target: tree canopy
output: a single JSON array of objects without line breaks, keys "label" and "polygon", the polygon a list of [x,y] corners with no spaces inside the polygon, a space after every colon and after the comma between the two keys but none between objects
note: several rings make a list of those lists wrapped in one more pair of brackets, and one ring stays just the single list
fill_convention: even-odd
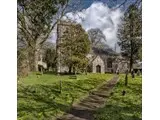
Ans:
[{"label": "tree canopy", "polygon": [[87,64],[87,60],[86,55],[89,53],[90,49],[90,42],[88,36],[88,35],[85,31],[80,24],[73,24],[69,26],[65,31],[62,38],[63,38],[61,44],[60,43],[61,57],[62,55],[64,65],[68,66],[69,68],[69,72],[73,71],[74,72],[84,68]]},{"label": "tree canopy", "polygon": [[93,47],[103,46],[101,45],[105,43],[103,42],[106,42],[106,38],[102,31],[98,28],[93,28],[95,29],[91,28],[93,29],[88,30],[88,34]]},{"label": "tree canopy", "polygon": [[38,57],[39,51],[44,42],[49,38],[52,31],[55,27],[57,23],[63,16],[65,12],[66,8],[68,4],[68,0],[18,0],[17,3],[17,15],[18,21],[17,19],[18,25],[17,23],[18,37],[18,43],[24,43],[25,45],[25,50],[27,51],[28,55],[30,70],[33,71],[37,71],[38,69],[38,64],[37,66],[38,61]]},{"label": "tree canopy", "polygon": [[121,46],[121,51],[122,55],[130,60],[130,71],[132,68],[133,62],[138,59],[139,59],[139,50],[140,50],[142,45],[141,34],[141,27],[142,23],[141,18],[141,9],[137,8],[135,5],[131,5],[126,12],[125,11],[124,18],[122,20],[122,24],[119,28],[118,36],[120,41],[119,42],[120,48]]}]

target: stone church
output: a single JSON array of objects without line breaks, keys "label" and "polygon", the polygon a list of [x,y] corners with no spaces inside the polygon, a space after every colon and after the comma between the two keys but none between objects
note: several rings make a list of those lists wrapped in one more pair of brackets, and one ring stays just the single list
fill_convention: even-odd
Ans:
[{"label": "stone church", "polygon": [[106,49],[102,48],[92,48],[92,52],[86,56],[88,57],[90,61],[89,63],[89,67],[88,72],[97,73],[115,73],[117,70],[118,69],[120,73],[124,73],[128,67],[129,63],[118,54],[111,49],[109,48]]},{"label": "stone church", "polygon": [[[115,73],[117,69],[118,69],[120,73],[124,73],[127,68],[129,63],[117,53],[113,50],[110,48],[100,48],[92,47],[90,52],[87,56],[87,57],[89,60],[89,64],[87,70],[88,72],[95,73]],[[61,61],[62,61],[60,50],[59,43],[61,43],[61,41],[63,34],[69,25],[73,24],[75,23],[63,22],[62,21],[57,24],[57,39],[56,44],[57,62],[57,73],[63,73],[67,71],[68,71],[68,67],[62,65]]]}]

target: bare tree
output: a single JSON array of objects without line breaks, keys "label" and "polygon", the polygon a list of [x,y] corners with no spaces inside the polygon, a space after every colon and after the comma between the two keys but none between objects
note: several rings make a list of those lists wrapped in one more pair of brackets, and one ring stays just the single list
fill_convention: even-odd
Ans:
[{"label": "bare tree", "polygon": [[105,42],[106,42],[106,38],[102,31],[98,28],[94,28],[96,29],[92,29],[88,30],[88,34],[93,47],[99,46],[97,45],[99,44],[100,45],[101,44]]}]

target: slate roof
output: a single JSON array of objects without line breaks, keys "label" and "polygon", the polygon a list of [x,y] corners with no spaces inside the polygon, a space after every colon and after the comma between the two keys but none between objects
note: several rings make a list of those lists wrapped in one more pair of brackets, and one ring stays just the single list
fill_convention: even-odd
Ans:
[{"label": "slate roof", "polygon": [[117,53],[113,50],[111,48],[107,47],[102,48],[92,47],[92,50],[94,54],[99,55],[104,55],[102,56],[106,55],[107,57],[107,55],[116,56],[119,54]]}]

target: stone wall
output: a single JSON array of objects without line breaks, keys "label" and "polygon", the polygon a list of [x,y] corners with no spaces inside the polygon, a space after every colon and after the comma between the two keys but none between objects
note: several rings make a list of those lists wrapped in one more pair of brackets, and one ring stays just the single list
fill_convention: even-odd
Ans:
[{"label": "stone wall", "polygon": [[93,73],[97,73],[96,67],[98,64],[101,68],[101,73],[105,73],[105,67],[104,62],[101,58],[100,56],[97,56],[92,63],[92,68],[93,72],[92,70]]},{"label": "stone wall", "polygon": [[72,25],[74,25],[74,23],[64,21],[60,21],[57,25],[57,35],[56,46],[56,50],[57,62],[56,66],[57,64],[56,69],[57,73],[59,73],[63,72],[68,71],[68,68],[62,65],[62,61],[63,57],[62,59],[63,56],[61,54],[61,47],[60,49],[59,45],[62,41],[64,32],[67,30],[66,29]]},{"label": "stone wall", "polygon": [[126,61],[114,61],[113,64],[113,68],[114,74],[116,71],[118,67],[120,73],[125,73],[125,72],[128,68],[128,62]]}]

